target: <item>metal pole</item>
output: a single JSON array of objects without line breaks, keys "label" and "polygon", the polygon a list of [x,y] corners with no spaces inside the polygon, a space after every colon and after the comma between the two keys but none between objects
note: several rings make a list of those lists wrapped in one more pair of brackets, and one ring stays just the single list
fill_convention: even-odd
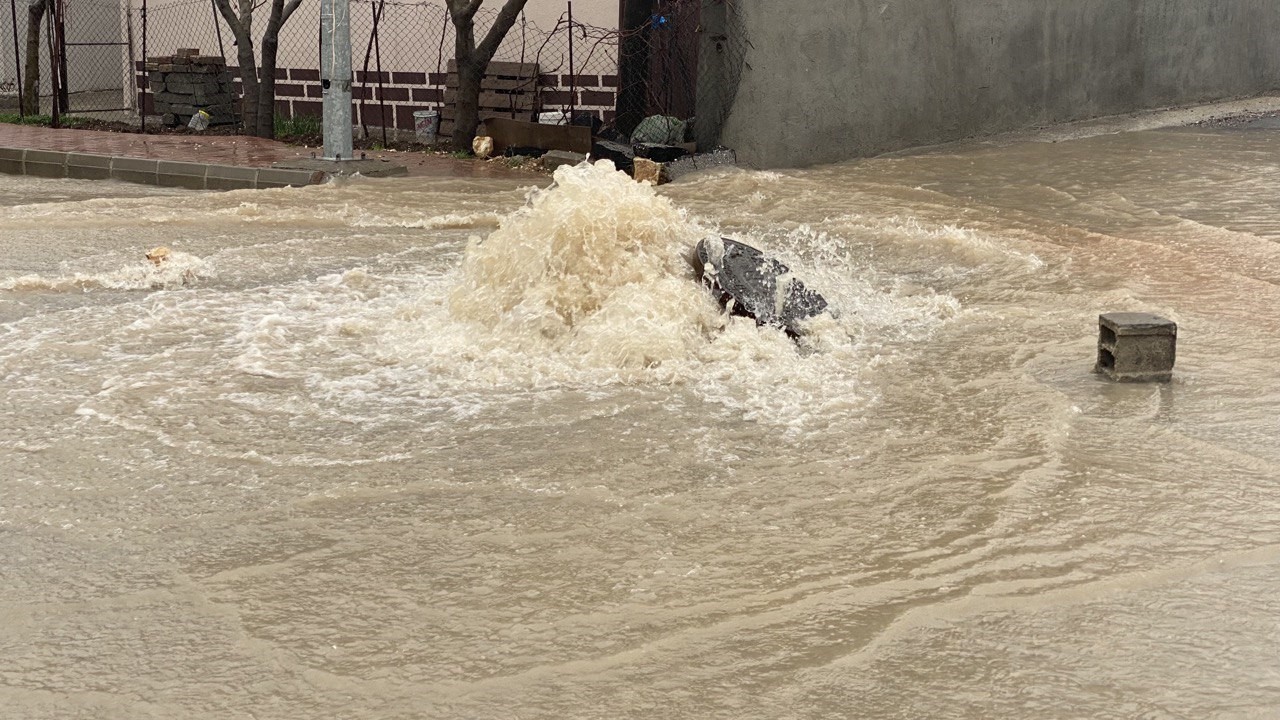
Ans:
[{"label": "metal pole", "polygon": [[58,128],[60,124],[59,104],[57,44],[55,40],[54,27],[56,23],[56,2],[50,2],[48,11],[49,15],[49,21],[46,25],[49,48],[51,100],[51,127]]},{"label": "metal pole", "polygon": [[56,20],[55,36],[58,47],[59,99],[61,113],[66,113],[70,111],[69,92],[69,82],[66,53],[65,26],[64,18],[65,14],[65,5],[64,0],[54,0],[54,5],[57,9]]},{"label": "metal pole", "polygon": [[572,5],[572,0],[568,0],[567,4],[568,20],[568,56],[570,79],[570,102],[569,115],[566,123],[570,125],[574,124],[574,117],[576,113],[576,76],[574,64],[574,29]]},{"label": "metal pole", "polygon": [[11,0],[12,27],[14,48],[15,68],[15,74],[17,85],[19,114],[20,118],[25,116],[23,101],[24,96],[23,85],[23,72],[19,50],[17,28],[16,0]]},{"label": "metal pole", "polygon": [[146,98],[149,87],[148,50],[148,35],[147,0],[142,0],[141,14],[142,28],[142,71],[143,77],[141,85],[141,95],[139,104],[140,126],[140,132],[145,133],[146,129]]},{"label": "metal pole", "polygon": [[225,64],[226,59],[224,43],[221,31],[221,19],[216,4],[216,0],[210,0],[213,12],[213,20],[215,27],[220,53]]},{"label": "metal pole", "polygon": [[372,29],[376,66],[379,100],[380,122],[382,129],[383,148],[387,147],[387,118],[383,77],[380,55],[379,21],[385,6],[385,0],[380,1],[373,15],[373,25]]},{"label": "metal pole", "polygon": [[351,95],[352,81],[349,0],[321,0],[321,24],[322,46],[321,80],[323,89],[323,121],[324,157],[329,160],[351,160],[353,151],[351,108]]}]

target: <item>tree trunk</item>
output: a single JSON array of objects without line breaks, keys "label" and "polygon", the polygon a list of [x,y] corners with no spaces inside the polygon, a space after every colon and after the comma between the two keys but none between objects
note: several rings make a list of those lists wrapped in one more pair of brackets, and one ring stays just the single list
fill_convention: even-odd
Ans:
[{"label": "tree trunk", "polygon": [[474,17],[483,0],[446,0],[455,29],[455,58],[457,66],[459,86],[455,103],[455,122],[452,134],[452,147],[457,151],[470,152],[479,122],[479,99],[482,78],[499,45],[519,16],[528,0],[506,0],[481,44],[475,44]]},{"label": "tree trunk", "polygon": [[272,0],[271,11],[263,34],[261,50],[261,63],[259,69],[259,83],[258,87],[256,127],[252,131],[255,136],[271,139],[275,138],[275,99],[276,69],[279,31],[283,23],[284,0]]},{"label": "tree trunk", "polygon": [[254,134],[257,128],[258,96],[258,75],[251,36],[247,27],[242,30],[233,27],[237,45],[237,59],[242,86],[241,109],[241,119],[242,131],[248,134]]},{"label": "tree trunk", "polygon": [[28,15],[23,96],[20,101],[23,114],[38,115],[40,111],[39,102],[40,67],[40,33],[42,21],[47,9],[48,0],[44,0],[28,5]]}]

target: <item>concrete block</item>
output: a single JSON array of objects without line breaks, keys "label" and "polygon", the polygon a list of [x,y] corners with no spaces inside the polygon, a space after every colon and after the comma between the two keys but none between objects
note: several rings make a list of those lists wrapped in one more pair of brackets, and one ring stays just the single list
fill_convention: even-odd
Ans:
[{"label": "concrete block", "polygon": [[659,185],[663,183],[663,164],[647,158],[638,157],[633,160],[633,178],[638,182],[648,182],[653,185]]},{"label": "concrete block", "polygon": [[181,187],[191,189],[206,189],[205,181],[208,169],[208,164],[199,163],[177,162],[160,160],[157,164],[157,183],[162,186]]},{"label": "concrete block", "polygon": [[153,185],[158,185],[157,171],[158,161],[154,159],[116,157],[112,159],[111,178],[127,182],[132,182]]},{"label": "concrete block", "polygon": [[22,148],[14,148],[0,147],[0,173],[13,174],[21,175],[25,173],[24,162],[24,158],[26,150]]},{"label": "concrete block", "polygon": [[58,151],[28,149],[24,157],[25,175],[52,178],[66,178],[66,161],[67,153]]},{"label": "concrete block", "polygon": [[569,151],[557,150],[551,150],[546,153],[540,158],[540,162],[543,168],[547,170],[553,170],[564,165],[576,165],[582,162],[586,159],[586,155],[579,153]]},{"label": "concrete block", "polygon": [[263,168],[258,171],[257,182],[257,188],[277,188],[293,186],[303,186],[322,183],[328,178],[324,171],[290,170],[270,168]]},{"label": "concrete block", "polygon": [[1119,312],[1102,314],[1099,318],[1100,331],[1095,372],[1105,375],[1115,382],[1166,382],[1171,379],[1176,357],[1177,324],[1154,314]]},{"label": "concrete block", "polygon": [[102,180],[111,178],[111,156],[80,153],[68,153],[66,157],[66,177],[74,179]]},{"label": "concrete block", "polygon": [[210,190],[227,190],[250,189],[257,187],[256,183],[259,169],[220,165],[208,165],[205,179],[205,187]]}]

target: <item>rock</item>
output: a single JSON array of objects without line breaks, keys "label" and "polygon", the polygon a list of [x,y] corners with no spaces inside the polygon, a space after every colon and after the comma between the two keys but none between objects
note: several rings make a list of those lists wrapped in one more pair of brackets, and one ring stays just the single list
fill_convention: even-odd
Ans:
[{"label": "rock", "polygon": [[662,164],[646,158],[638,158],[634,159],[633,178],[638,182],[648,182],[655,186],[663,183],[662,172],[663,166]]},{"label": "rock", "polygon": [[484,159],[490,157],[493,151],[493,141],[491,137],[485,136],[478,136],[473,139],[472,147],[474,154],[478,157]]},{"label": "rock", "polygon": [[673,181],[682,176],[700,170],[721,167],[736,166],[736,154],[733,150],[725,149],[718,149],[713,152],[693,155],[676,160],[667,165],[666,171],[669,180]]},{"label": "rock", "polygon": [[758,324],[782,327],[792,336],[800,335],[801,322],[827,310],[827,301],[819,294],[809,289],[798,279],[792,277],[788,267],[751,246],[729,239],[712,237],[700,240],[695,249],[695,266],[704,282],[732,313],[754,318]]},{"label": "rock", "polygon": [[637,158],[646,158],[659,163],[668,163],[690,154],[689,150],[679,145],[666,145],[646,143],[640,143],[633,146],[634,153]]},{"label": "rock", "polygon": [[546,152],[542,157],[540,161],[543,168],[547,170],[552,170],[564,165],[576,165],[586,160],[586,156],[582,154],[568,151],[556,150]]},{"label": "rock", "polygon": [[592,144],[591,156],[595,159],[608,159],[613,161],[615,167],[629,174],[633,173],[634,157],[634,150],[628,145],[621,143],[604,140],[598,140]]}]

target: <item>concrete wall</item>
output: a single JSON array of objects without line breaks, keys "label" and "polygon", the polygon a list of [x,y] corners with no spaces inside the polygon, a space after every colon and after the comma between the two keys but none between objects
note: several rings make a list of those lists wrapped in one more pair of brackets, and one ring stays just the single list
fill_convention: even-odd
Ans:
[{"label": "concrete wall", "polygon": [[723,108],[700,105],[699,117],[725,116],[719,138],[745,162],[758,167],[801,166],[1026,127],[1131,111],[1259,94],[1280,87],[1280,3],[1275,0],[791,0],[737,0],[726,29],[743,37],[728,37],[729,46],[742,48],[743,65],[736,69],[713,68],[703,83],[716,83],[715,74],[735,73],[736,93]]}]

